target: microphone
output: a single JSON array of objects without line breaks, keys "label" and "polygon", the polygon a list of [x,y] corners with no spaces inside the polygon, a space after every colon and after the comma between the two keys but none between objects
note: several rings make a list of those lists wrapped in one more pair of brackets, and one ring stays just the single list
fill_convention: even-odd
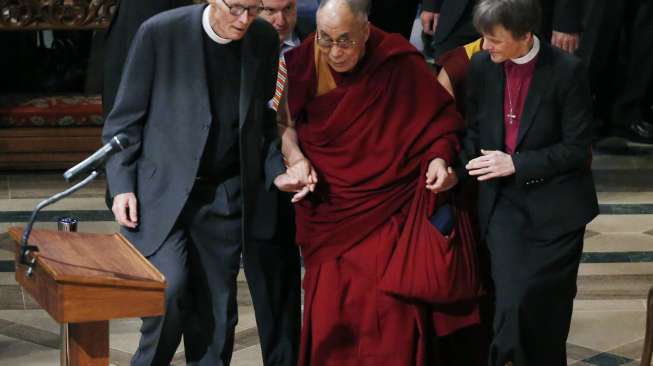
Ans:
[{"label": "microphone", "polygon": [[105,164],[108,159],[116,153],[126,149],[130,144],[128,137],[125,134],[121,133],[112,138],[109,142],[90,156],[65,172],[63,176],[66,181],[69,182],[78,176],[97,169]]}]

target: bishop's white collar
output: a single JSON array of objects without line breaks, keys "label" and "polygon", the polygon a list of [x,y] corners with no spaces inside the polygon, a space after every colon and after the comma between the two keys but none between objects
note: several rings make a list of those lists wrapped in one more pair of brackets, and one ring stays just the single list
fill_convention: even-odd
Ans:
[{"label": "bishop's white collar", "polygon": [[533,45],[529,52],[525,55],[521,57],[514,59],[510,60],[516,64],[525,64],[533,60],[538,54],[540,50],[540,41],[538,37],[534,35],[533,36]]},{"label": "bishop's white collar", "polygon": [[229,44],[232,40],[224,38],[218,35],[213,29],[211,25],[210,18],[211,5],[207,5],[203,13],[202,22],[203,28],[207,35],[214,41],[219,44]]}]

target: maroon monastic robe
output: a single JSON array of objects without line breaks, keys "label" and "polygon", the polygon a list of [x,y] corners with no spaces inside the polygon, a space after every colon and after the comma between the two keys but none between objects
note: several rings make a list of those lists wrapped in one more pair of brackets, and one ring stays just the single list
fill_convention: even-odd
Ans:
[{"label": "maroon monastic robe", "polygon": [[417,185],[426,183],[419,166],[437,157],[451,162],[459,148],[455,134],[464,126],[451,98],[439,84],[419,53],[398,35],[389,35],[373,27],[364,57],[350,74],[341,74],[328,71],[335,82],[335,87],[318,96],[318,71],[313,37],[309,37],[300,47],[286,54],[289,77],[288,95],[291,114],[295,120],[301,149],[318,172],[319,180],[316,191],[296,205],[297,241],[302,249],[306,271],[304,280],[305,300],[300,359],[301,366],[339,365],[376,366],[426,365],[437,356],[437,345],[429,344],[435,335],[445,335],[478,321],[477,311],[456,309],[456,315],[442,311],[434,312],[424,305],[406,302],[379,291],[376,287],[403,227]]}]

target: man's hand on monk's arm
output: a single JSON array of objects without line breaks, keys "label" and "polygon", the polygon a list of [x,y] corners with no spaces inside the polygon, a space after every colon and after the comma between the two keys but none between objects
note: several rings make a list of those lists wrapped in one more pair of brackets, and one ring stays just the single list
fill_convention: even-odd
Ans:
[{"label": "man's hand on monk's arm", "polygon": [[284,96],[282,97],[277,116],[277,123],[279,135],[281,136],[281,148],[285,163],[289,166],[300,160],[305,158],[298,144],[298,140],[297,133],[295,129],[295,123],[290,116],[290,112],[286,96],[287,92],[284,92]]},{"label": "man's hand on monk's arm", "polygon": [[301,159],[294,161],[289,161],[287,171],[279,176],[273,181],[279,190],[286,192],[294,192],[295,194],[292,199],[293,203],[298,202],[308,195],[309,193],[314,191],[318,180],[316,171],[315,170],[308,159],[302,157]]},{"label": "man's hand on monk's arm", "polygon": [[282,152],[287,168],[286,172],[278,177],[280,185],[275,178],[275,184],[279,189],[283,191],[296,193],[292,200],[296,202],[302,199],[309,193],[315,191],[315,186],[318,180],[316,172],[311,163],[304,155],[299,147],[297,133],[295,129],[295,124],[291,117],[286,95],[287,95],[287,90],[282,99],[278,113],[277,123],[282,143]]},{"label": "man's hand on monk's arm", "polygon": [[315,189],[315,186],[318,180],[316,172],[309,160],[304,157],[299,159],[294,161],[289,161],[288,164],[287,173],[292,177],[296,178],[302,185],[307,186],[312,193]]},{"label": "man's hand on monk's arm", "polygon": [[444,192],[454,187],[458,182],[457,176],[451,167],[447,167],[447,162],[441,158],[434,158],[429,164],[426,175],[426,188],[430,190],[434,193]]},{"label": "man's hand on monk's arm", "polygon": [[298,192],[305,187],[299,180],[293,177],[286,171],[285,173],[279,175],[274,179],[274,183],[276,187],[280,190],[284,192]]},{"label": "man's hand on monk's arm", "polygon": [[481,150],[482,155],[469,161],[465,167],[468,171],[470,176],[476,176],[479,181],[484,181],[496,178],[509,176],[515,174],[515,167],[513,161],[512,156],[504,152],[494,150],[490,151],[486,150]]}]

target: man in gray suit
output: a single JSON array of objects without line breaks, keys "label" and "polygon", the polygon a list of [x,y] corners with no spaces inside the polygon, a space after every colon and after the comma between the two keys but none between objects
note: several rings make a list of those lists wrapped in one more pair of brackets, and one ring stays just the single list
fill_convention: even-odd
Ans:
[{"label": "man in gray suit", "polygon": [[124,235],[167,277],[165,316],[143,319],[139,348],[132,361],[132,365],[169,365],[183,335],[187,362],[191,365],[229,365],[237,320],[236,281],[242,259],[253,301],[265,365],[295,365],[300,315],[300,266],[297,248],[278,234],[278,196],[275,186],[285,191],[297,191],[307,183],[298,179],[302,167],[285,168],[279,148],[275,119],[266,107],[274,92],[279,48],[278,35],[268,23],[255,19],[262,9],[258,0],[213,0],[209,4],[183,7],[154,16],[143,24],[134,38],[114,105],[107,118],[103,134],[104,141],[121,132],[129,135],[130,147],[113,157],[107,165],[108,186],[114,200],[112,209]]}]

